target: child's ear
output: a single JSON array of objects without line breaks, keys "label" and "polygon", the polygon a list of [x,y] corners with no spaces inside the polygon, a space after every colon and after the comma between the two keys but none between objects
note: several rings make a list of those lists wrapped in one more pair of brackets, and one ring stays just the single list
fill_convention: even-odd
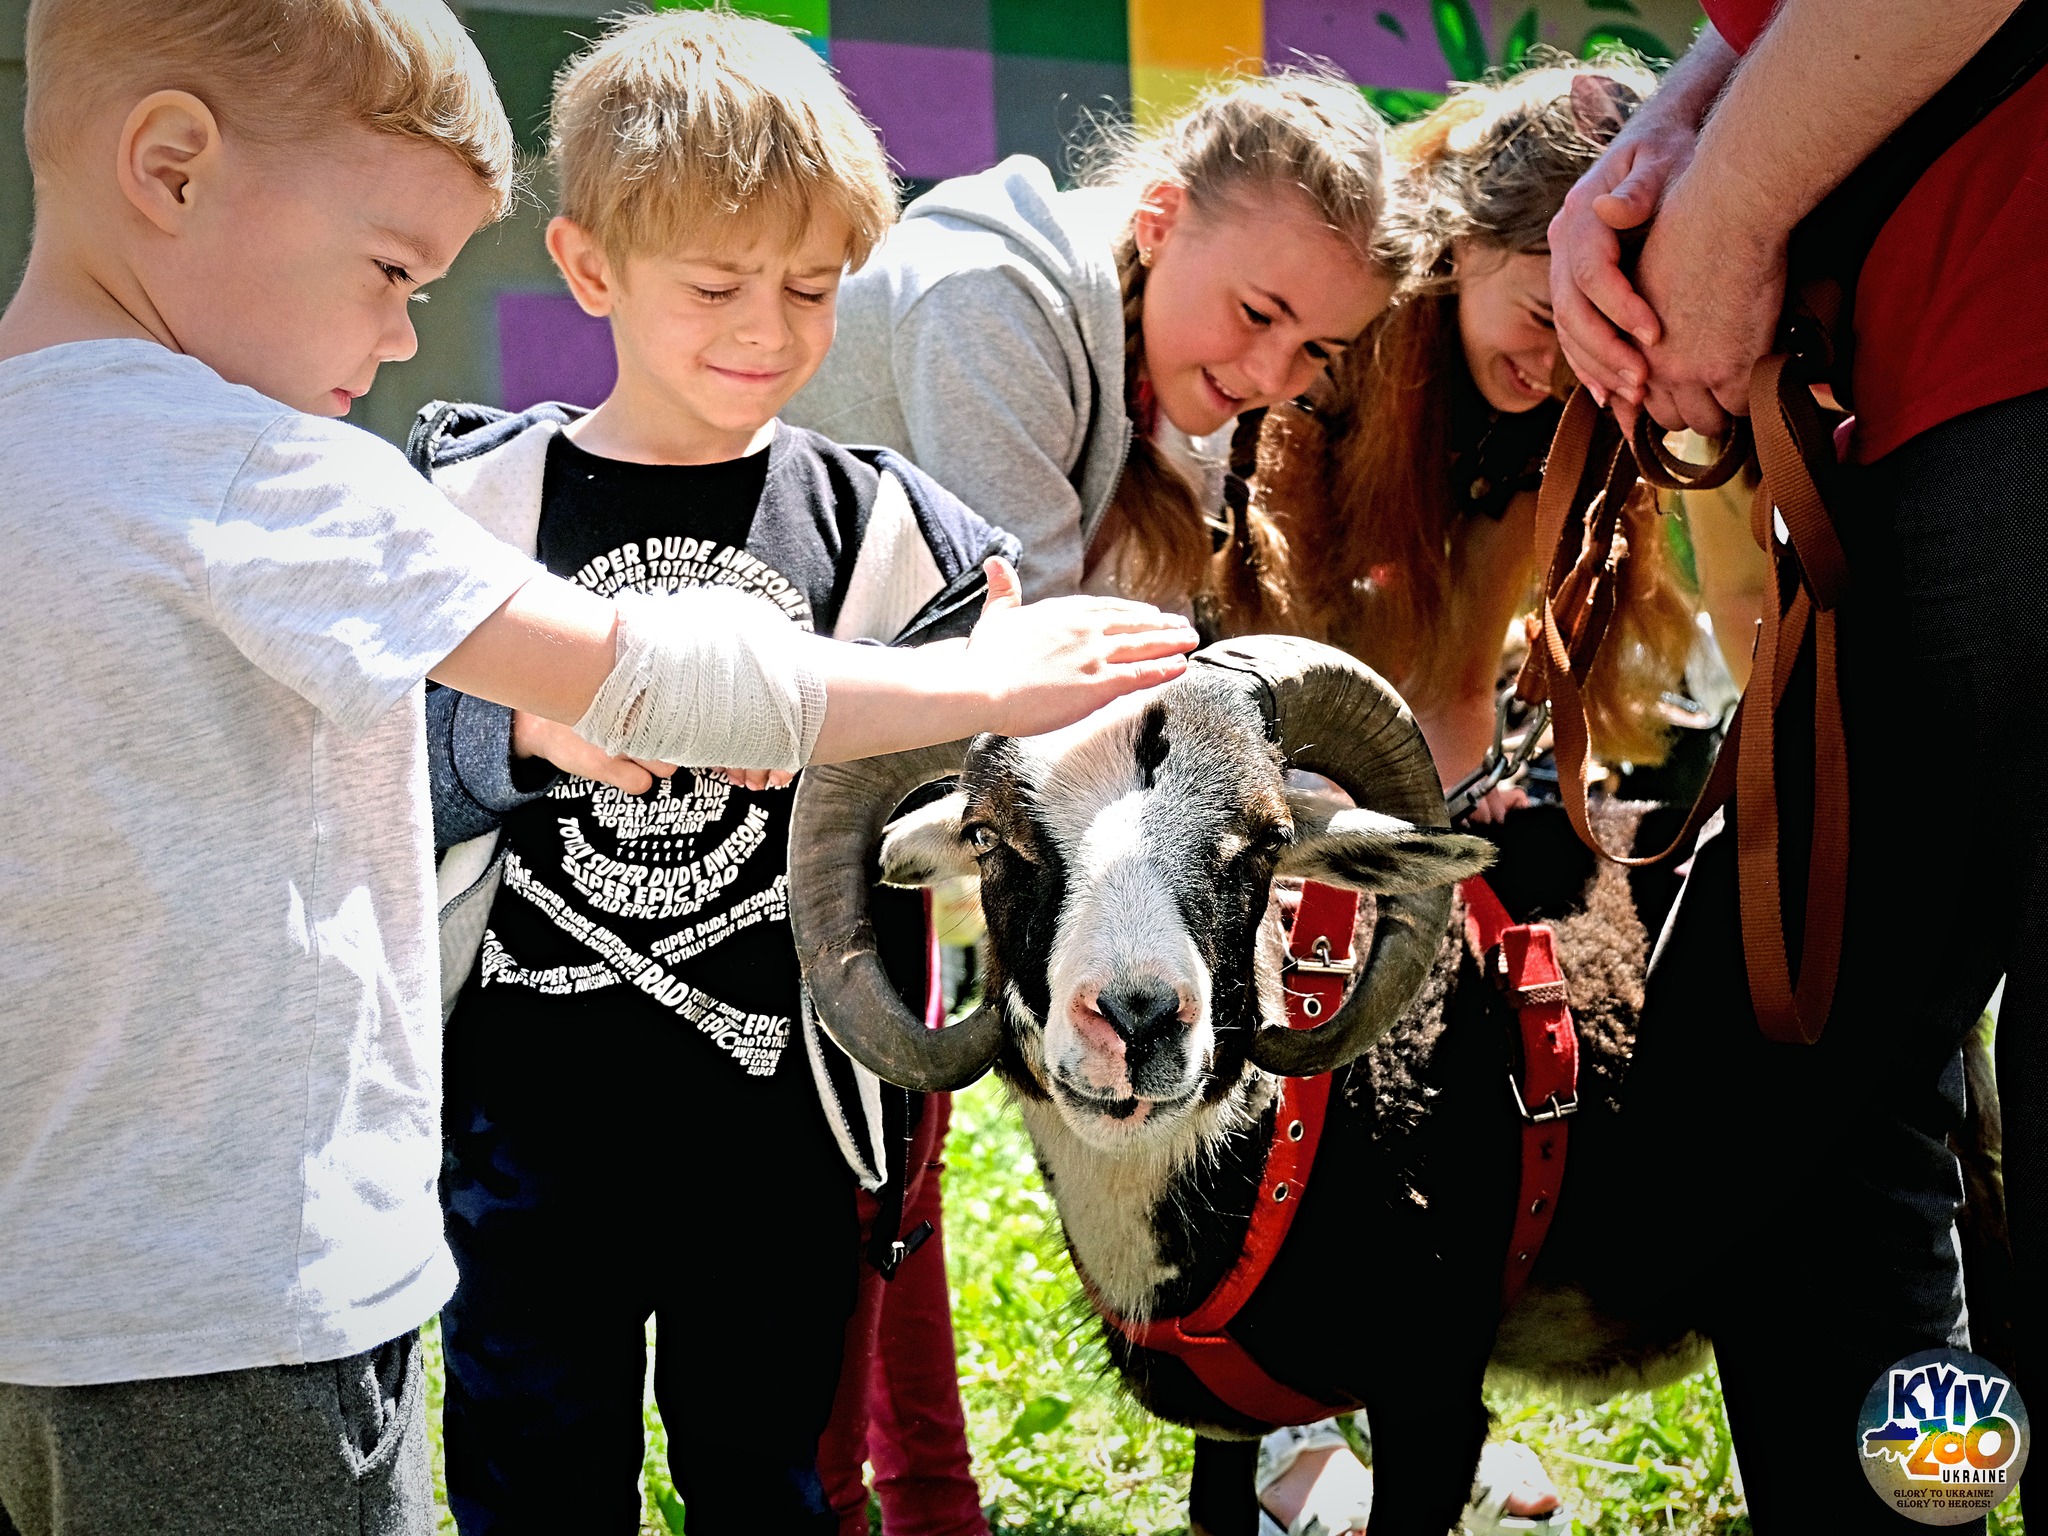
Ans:
[{"label": "child's ear", "polygon": [[1184,212],[1187,198],[1185,188],[1173,182],[1158,182],[1147,188],[1141,197],[1133,217],[1132,231],[1142,259],[1149,263],[1151,255],[1171,234]]},{"label": "child's ear", "polygon": [[117,177],[124,195],[150,222],[168,235],[181,231],[204,185],[218,173],[222,157],[220,128],[212,111],[197,97],[186,91],[166,90],[152,93],[136,104],[126,118],[118,143]]},{"label": "child's ear", "polygon": [[546,230],[546,246],[579,306],[588,314],[598,318],[609,315],[614,305],[616,279],[613,268],[602,246],[587,229],[572,219],[558,215],[551,219]]}]

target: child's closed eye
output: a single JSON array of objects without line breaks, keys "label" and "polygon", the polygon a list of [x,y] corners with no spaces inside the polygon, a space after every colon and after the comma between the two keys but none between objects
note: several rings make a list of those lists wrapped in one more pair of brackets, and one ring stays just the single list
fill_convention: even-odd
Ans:
[{"label": "child's closed eye", "polygon": [[814,306],[823,304],[830,296],[829,292],[824,290],[812,291],[788,286],[785,290],[791,298],[804,305]]},{"label": "child's closed eye", "polygon": [[414,280],[408,269],[401,265],[376,259],[374,264],[392,286],[409,287],[414,286]]},{"label": "child's closed eye", "polygon": [[696,296],[707,303],[720,303],[730,300],[738,291],[737,286],[722,288],[709,288],[701,285],[691,284],[691,289]]}]

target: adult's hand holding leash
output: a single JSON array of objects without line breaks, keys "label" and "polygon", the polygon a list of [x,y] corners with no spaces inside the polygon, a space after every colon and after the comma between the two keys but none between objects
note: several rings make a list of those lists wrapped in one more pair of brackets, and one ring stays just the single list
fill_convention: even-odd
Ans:
[{"label": "adult's hand holding leash", "polygon": [[1701,120],[1737,60],[1734,52],[1709,25],[1684,59],[1674,66],[1657,92],[1639,107],[1595,166],[1579,181],[1550,225],[1552,303],[1560,344],[1575,373],[1602,405],[1639,406],[1650,374],[1646,351],[1663,337],[1656,310],[1637,289],[1628,269],[1643,232],[1655,216],[1667,190],[1691,162]]},{"label": "adult's hand holding leash", "polygon": [[[1785,243],[1800,220],[1973,55],[2013,9],[2013,0],[1952,0],[1940,6],[1899,6],[1895,0],[1786,0],[1741,64],[1710,26],[1586,179],[1594,183],[1553,227],[1553,303],[1566,356],[1609,394],[1622,427],[1632,430],[1639,406],[1667,429],[1688,426],[1708,436],[1724,436],[1729,415],[1747,415],[1750,369],[1769,352],[1783,295]],[[1665,186],[1630,288],[1655,314],[1657,330],[1632,336],[1649,373],[1641,392],[1625,391],[1611,362],[1630,341],[1615,327],[1641,315],[1615,295],[1621,253],[1608,262],[1595,205],[1619,217],[1622,210],[1599,199],[1626,179],[1601,168],[1652,132],[1688,124],[1700,125],[1694,155]]]}]

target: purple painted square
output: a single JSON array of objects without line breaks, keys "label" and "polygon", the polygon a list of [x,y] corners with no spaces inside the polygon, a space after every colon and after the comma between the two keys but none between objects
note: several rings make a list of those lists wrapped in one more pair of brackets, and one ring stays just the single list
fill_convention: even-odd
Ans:
[{"label": "purple painted square", "polygon": [[[1296,52],[1330,60],[1360,85],[1393,89],[1443,91],[1449,73],[1436,37],[1429,0],[1264,0],[1265,57],[1272,64],[1286,63]],[[1378,19],[1382,12],[1397,24],[1405,39]]]},{"label": "purple painted square", "polygon": [[617,365],[608,321],[588,315],[565,293],[505,292],[496,297],[500,368],[500,398],[506,408],[517,411],[547,399],[593,407],[604,401],[616,381]]},{"label": "purple painted square", "polygon": [[885,148],[902,175],[933,179],[976,172],[995,163],[997,143],[993,56],[989,52],[834,37],[831,61],[854,102],[880,131]]}]

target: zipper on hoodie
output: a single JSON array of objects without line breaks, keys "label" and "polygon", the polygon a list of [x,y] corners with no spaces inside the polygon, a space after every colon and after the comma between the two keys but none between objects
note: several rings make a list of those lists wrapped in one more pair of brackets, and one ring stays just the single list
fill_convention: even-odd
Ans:
[{"label": "zipper on hoodie", "polygon": [[1100,547],[1106,525],[1106,514],[1114,499],[1129,461],[1135,438],[1135,429],[1126,414],[1116,474],[1109,483],[1109,491],[1101,507],[1097,510],[1094,527],[1085,543],[1082,576],[1084,581],[1099,554],[1103,553]]}]

